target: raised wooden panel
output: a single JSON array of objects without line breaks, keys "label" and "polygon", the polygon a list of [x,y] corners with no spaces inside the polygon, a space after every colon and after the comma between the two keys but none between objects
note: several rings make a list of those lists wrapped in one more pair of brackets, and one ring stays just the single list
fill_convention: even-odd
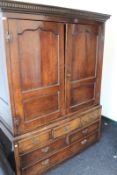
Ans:
[{"label": "raised wooden panel", "polygon": [[73,106],[79,104],[79,105],[87,102],[91,100],[93,100],[94,96],[94,90],[95,86],[94,83],[89,83],[84,84],[81,84],[80,86],[80,84],[76,87],[74,88],[71,84],[71,106]]},{"label": "raised wooden panel", "polygon": [[58,94],[55,94],[51,95],[47,95],[33,98],[29,100],[25,101],[24,102],[24,109],[25,117],[25,121],[29,121],[33,119],[35,119],[39,117],[43,117],[43,115],[45,115],[50,114],[54,112],[58,112],[59,110],[59,103],[60,101],[59,96]]},{"label": "raised wooden panel", "polygon": [[72,65],[71,76],[72,77],[71,80],[73,81],[82,79],[91,77],[95,77],[96,69],[96,56],[97,32],[96,33],[97,28],[95,28],[89,25],[82,25],[78,24],[80,25],[73,25],[72,38],[72,58],[71,67]]},{"label": "raised wooden panel", "polygon": [[[38,27],[37,29],[29,30],[25,30],[20,33],[18,33],[19,53],[20,63],[20,68],[21,80],[22,90],[26,90],[43,87],[53,85],[59,83],[58,81],[59,69],[58,71],[59,63],[58,57],[59,41],[59,35],[53,31],[43,29]],[[47,45],[47,41],[49,41],[48,48]]]},{"label": "raised wooden panel", "polygon": [[82,108],[95,104],[96,87],[97,73],[98,69],[97,65],[98,59],[98,47],[99,37],[98,35],[99,31],[99,27],[98,25],[78,24],[68,24],[67,27],[67,38],[69,38],[69,42],[67,39],[66,48],[66,92],[66,100],[67,112],[71,111],[75,111]]},{"label": "raised wooden panel", "polygon": [[19,125],[16,129],[17,134],[24,133],[35,129],[46,124],[46,125],[52,122],[56,119],[63,116],[65,112],[64,101],[64,24],[60,23],[51,22],[20,20],[9,20],[9,29],[13,34],[13,41],[10,43],[12,68],[12,73],[14,89],[15,105],[16,111],[16,115],[19,119]]}]

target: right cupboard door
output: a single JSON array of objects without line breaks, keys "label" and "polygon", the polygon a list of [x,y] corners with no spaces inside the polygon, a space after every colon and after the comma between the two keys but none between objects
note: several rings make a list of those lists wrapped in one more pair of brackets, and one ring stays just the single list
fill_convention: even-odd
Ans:
[{"label": "right cupboard door", "polygon": [[102,62],[103,40],[103,26],[102,26],[98,24],[68,24],[66,28],[66,81],[66,111],[67,113],[75,111],[86,108],[88,107],[99,103],[100,89],[101,72],[102,68]]}]

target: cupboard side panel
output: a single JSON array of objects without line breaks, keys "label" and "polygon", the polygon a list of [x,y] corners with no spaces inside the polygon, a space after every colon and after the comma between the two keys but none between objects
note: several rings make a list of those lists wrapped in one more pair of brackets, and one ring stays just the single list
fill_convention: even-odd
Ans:
[{"label": "cupboard side panel", "polygon": [[8,64],[6,49],[5,35],[7,24],[7,19],[2,18],[2,14],[0,14],[1,17],[0,22],[0,41],[1,39],[0,46],[0,118],[2,119],[0,119],[11,132],[13,132],[12,121],[12,113],[11,109],[10,94],[9,90],[8,75],[7,64]]}]

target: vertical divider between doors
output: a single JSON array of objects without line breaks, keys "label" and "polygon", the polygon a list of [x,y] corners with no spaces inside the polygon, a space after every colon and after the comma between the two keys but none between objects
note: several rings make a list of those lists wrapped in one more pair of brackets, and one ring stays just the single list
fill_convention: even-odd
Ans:
[{"label": "vertical divider between doors", "polygon": [[68,25],[64,24],[64,77],[65,75],[64,82],[65,86],[64,87],[64,95],[65,95],[64,99],[65,107],[65,115],[66,113],[66,45],[67,41],[66,43],[67,37],[67,35],[66,30],[67,26]]}]

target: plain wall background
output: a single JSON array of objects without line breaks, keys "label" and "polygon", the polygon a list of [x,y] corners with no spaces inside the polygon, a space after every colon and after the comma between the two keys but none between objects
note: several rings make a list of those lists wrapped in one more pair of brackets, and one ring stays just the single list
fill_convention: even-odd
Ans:
[{"label": "plain wall background", "polygon": [[105,41],[104,53],[103,70],[102,82],[101,95],[101,103],[103,107],[102,111],[102,115],[117,121],[117,101],[116,103],[117,95],[117,51],[116,53],[117,47],[117,43],[116,45],[117,39],[117,10],[116,1],[114,0],[67,0],[20,0],[20,1],[37,3],[49,5],[53,5],[58,6],[72,8],[84,10],[93,11],[97,12],[106,13],[112,15],[110,19],[106,22]]}]

